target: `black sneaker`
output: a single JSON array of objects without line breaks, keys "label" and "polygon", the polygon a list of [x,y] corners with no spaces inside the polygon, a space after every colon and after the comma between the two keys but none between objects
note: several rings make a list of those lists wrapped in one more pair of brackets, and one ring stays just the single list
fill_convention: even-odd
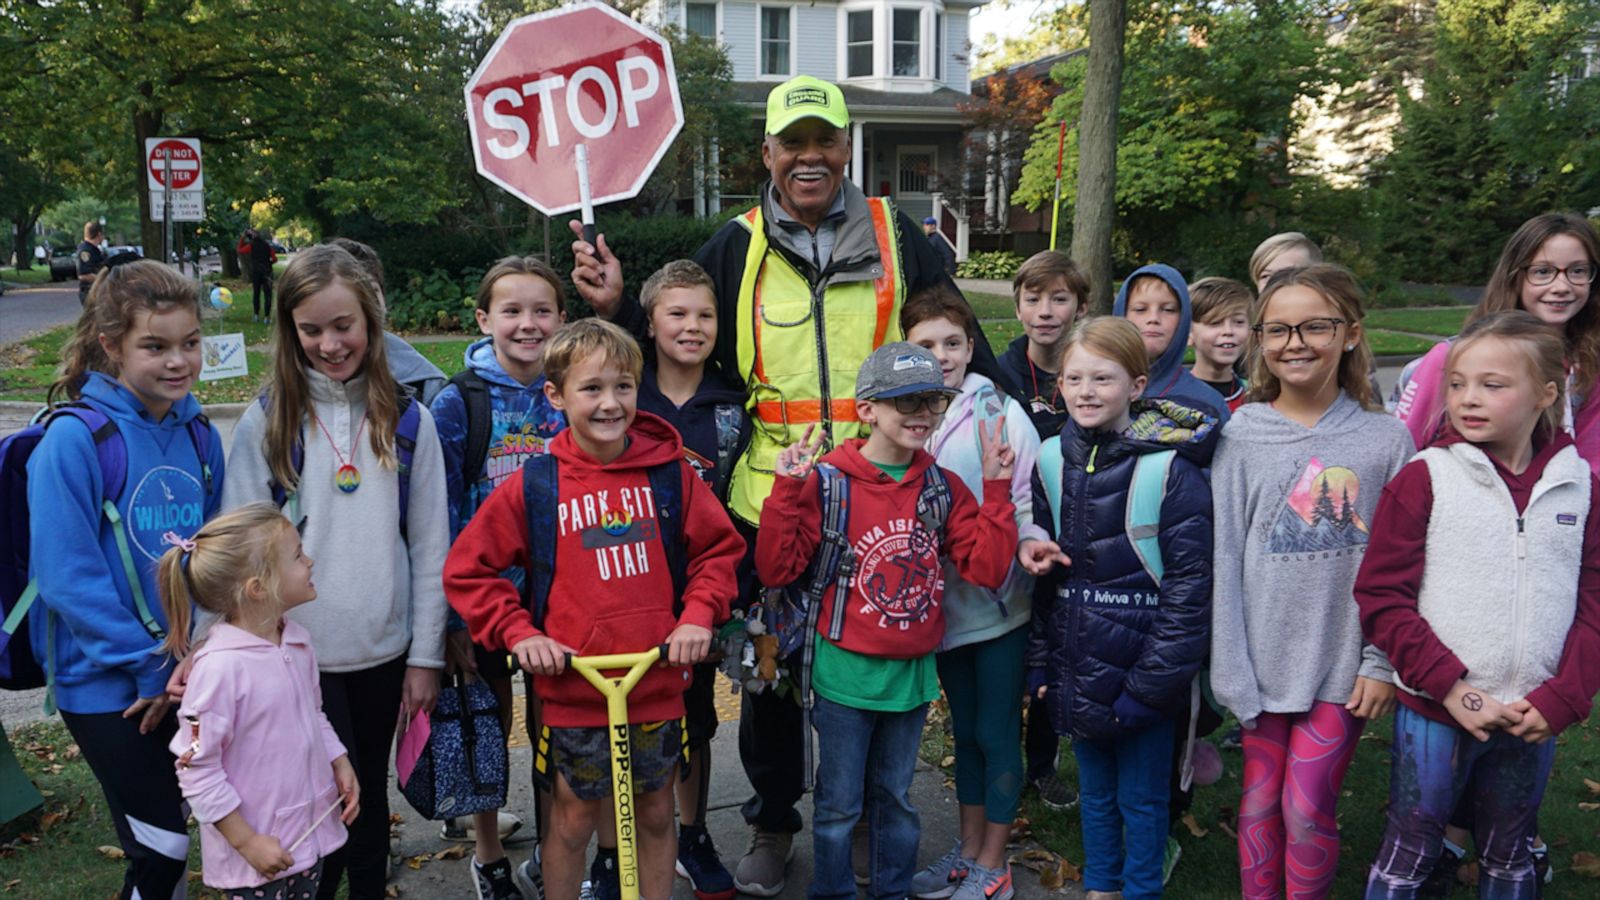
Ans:
[{"label": "black sneaker", "polygon": [[720,859],[710,836],[703,825],[679,825],[676,871],[678,875],[688,880],[697,900],[731,900],[736,892],[732,876]]},{"label": "black sneaker", "polygon": [[523,900],[523,895],[513,880],[512,869],[509,859],[503,857],[494,863],[482,866],[474,855],[471,860],[471,869],[477,900]]},{"label": "black sneaker", "polygon": [[1048,807],[1055,810],[1067,810],[1076,806],[1079,799],[1078,794],[1063,783],[1054,772],[1032,781],[1032,785],[1042,802]]},{"label": "black sneaker", "polygon": [[1464,860],[1464,853],[1458,853],[1446,845],[1441,850],[1432,870],[1423,883],[1418,887],[1416,896],[1421,900],[1442,900],[1447,897],[1454,886],[1458,883],[1457,870]]},{"label": "black sneaker", "polygon": [[620,900],[621,896],[617,849],[611,848],[597,847],[596,854],[589,871],[589,896],[596,900]]}]

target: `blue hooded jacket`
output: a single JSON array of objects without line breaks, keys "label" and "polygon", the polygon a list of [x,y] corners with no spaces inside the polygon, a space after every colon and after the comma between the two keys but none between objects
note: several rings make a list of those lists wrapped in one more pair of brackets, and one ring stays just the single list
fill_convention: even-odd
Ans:
[{"label": "blue hooded jacket", "polygon": [[[1204,469],[1210,464],[1220,429],[1214,412],[1193,410],[1169,400],[1135,400],[1132,423],[1126,432],[1084,431],[1070,419],[1062,428],[1061,528],[1054,538],[1073,563],[1044,577],[1036,594],[1027,665],[1043,671],[1049,715],[1057,733],[1091,739],[1109,738],[1147,727],[1180,710],[1209,647],[1212,576],[1212,500]],[[1167,476],[1157,533],[1165,574],[1158,584],[1146,571],[1126,533],[1129,492],[1138,456],[1168,449],[1177,451]],[[1052,528],[1053,514],[1037,471],[1034,477],[1034,522]]]},{"label": "blue hooded jacket", "polygon": [[1192,408],[1204,408],[1219,417],[1219,426],[1231,417],[1226,401],[1216,390],[1193,376],[1183,365],[1192,321],[1191,301],[1183,276],[1175,268],[1162,264],[1152,264],[1138,268],[1125,279],[1114,300],[1113,314],[1118,317],[1126,317],[1129,287],[1141,276],[1159,277],[1176,295],[1180,304],[1180,320],[1171,342],[1161,356],[1151,363],[1147,386],[1143,394],[1146,399],[1169,398]]},{"label": "blue hooded jacket", "polygon": [[564,414],[550,403],[544,392],[545,378],[541,375],[525,386],[508,374],[496,359],[490,336],[471,343],[465,353],[465,364],[488,384],[492,421],[487,456],[476,484],[463,484],[464,456],[468,436],[467,405],[458,386],[450,383],[435,396],[430,408],[444,455],[452,540],[458,535],[496,486],[520,469],[528,458],[545,453],[550,441],[567,426]]},{"label": "blue hooded jacket", "polygon": [[[157,581],[158,560],[170,546],[162,537],[169,531],[188,539],[219,509],[224,468],[223,443],[213,427],[209,453],[213,487],[207,496],[201,463],[186,425],[202,411],[192,394],[175,403],[162,421],[152,421],[138,397],[110,376],[91,371],[81,389],[81,399],[107,414],[116,425],[127,450],[127,476],[120,497],[108,498],[93,437],[82,422],[68,418],[53,422],[28,461],[28,500],[30,512],[30,572],[40,583],[40,601],[54,620],[55,694],[60,709],[79,714],[120,713],[139,698],[162,695],[171,672],[169,656],[155,653],[159,643],[141,624],[112,528],[102,512],[102,502],[110,498],[118,508],[143,594],[158,625],[167,628]],[[36,659],[47,659],[47,616],[31,615],[30,639]]]}]

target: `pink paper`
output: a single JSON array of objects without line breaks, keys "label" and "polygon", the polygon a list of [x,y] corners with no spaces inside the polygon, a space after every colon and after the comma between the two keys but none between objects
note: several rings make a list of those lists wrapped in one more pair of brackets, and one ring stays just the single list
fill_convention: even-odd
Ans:
[{"label": "pink paper", "polygon": [[399,741],[396,756],[396,768],[399,785],[403,787],[408,783],[415,766],[427,744],[431,733],[431,724],[426,712],[419,709],[406,728]]}]

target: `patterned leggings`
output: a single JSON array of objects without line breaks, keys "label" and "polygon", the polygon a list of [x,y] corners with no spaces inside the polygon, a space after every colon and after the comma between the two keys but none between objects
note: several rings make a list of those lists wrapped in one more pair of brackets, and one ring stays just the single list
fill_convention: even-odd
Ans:
[{"label": "patterned leggings", "polygon": [[1337,704],[1317,701],[1309,712],[1294,714],[1262,713],[1253,729],[1244,729],[1242,744],[1244,759],[1243,791],[1240,803],[1238,841],[1243,897],[1247,900],[1262,898],[1323,898],[1330,892],[1336,872],[1340,846],[1335,816],[1338,793],[1365,723]]},{"label": "patterned leggings", "polygon": [[229,900],[313,900],[316,894],[322,871],[322,863],[320,859],[312,868],[253,888],[228,889],[223,891],[223,895]]}]

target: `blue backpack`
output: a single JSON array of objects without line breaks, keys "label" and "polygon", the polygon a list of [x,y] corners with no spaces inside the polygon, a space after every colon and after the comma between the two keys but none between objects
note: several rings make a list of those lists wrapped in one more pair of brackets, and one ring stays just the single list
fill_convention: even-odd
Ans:
[{"label": "blue backpack", "polygon": [[[403,540],[407,535],[409,496],[409,480],[420,428],[420,404],[403,388],[399,400],[399,413],[395,436],[395,451],[397,456],[399,527]],[[273,503],[282,509],[294,503],[295,507],[286,514],[298,524],[299,516],[296,494],[274,479],[270,484]],[[304,460],[304,430],[302,422],[301,431],[291,449],[291,463],[296,473],[302,472]],[[257,400],[264,412],[269,411],[269,395],[263,392]]]},{"label": "blue backpack", "polygon": [[[523,465],[523,484],[529,564],[524,587],[524,604],[532,614],[534,625],[542,630],[555,571],[559,500],[559,466],[556,456],[547,453],[529,458]],[[647,475],[654,499],[658,537],[663,545],[673,588],[674,614],[682,613],[682,597],[687,581],[687,554],[683,531],[684,490],[681,458],[647,468]]]},{"label": "blue backpack", "polygon": [[[30,542],[27,462],[51,425],[62,417],[80,420],[93,436],[105,492],[101,513],[110,525],[141,622],[154,640],[166,637],[144,594],[117,503],[127,482],[128,448],[114,420],[90,403],[79,401],[44,410],[28,427],[0,441],[0,548],[0,615],[5,616],[0,629],[0,689],[21,690],[53,685],[53,661],[46,659],[44,667],[34,658],[28,638],[13,641],[38,595],[37,581],[29,577]],[[214,431],[203,413],[190,420],[186,428],[200,463],[206,498],[210,498],[216,488],[209,463]],[[53,617],[47,617],[47,628],[52,634],[46,645],[53,651]],[[47,696],[46,711],[52,711],[53,701]]]}]

